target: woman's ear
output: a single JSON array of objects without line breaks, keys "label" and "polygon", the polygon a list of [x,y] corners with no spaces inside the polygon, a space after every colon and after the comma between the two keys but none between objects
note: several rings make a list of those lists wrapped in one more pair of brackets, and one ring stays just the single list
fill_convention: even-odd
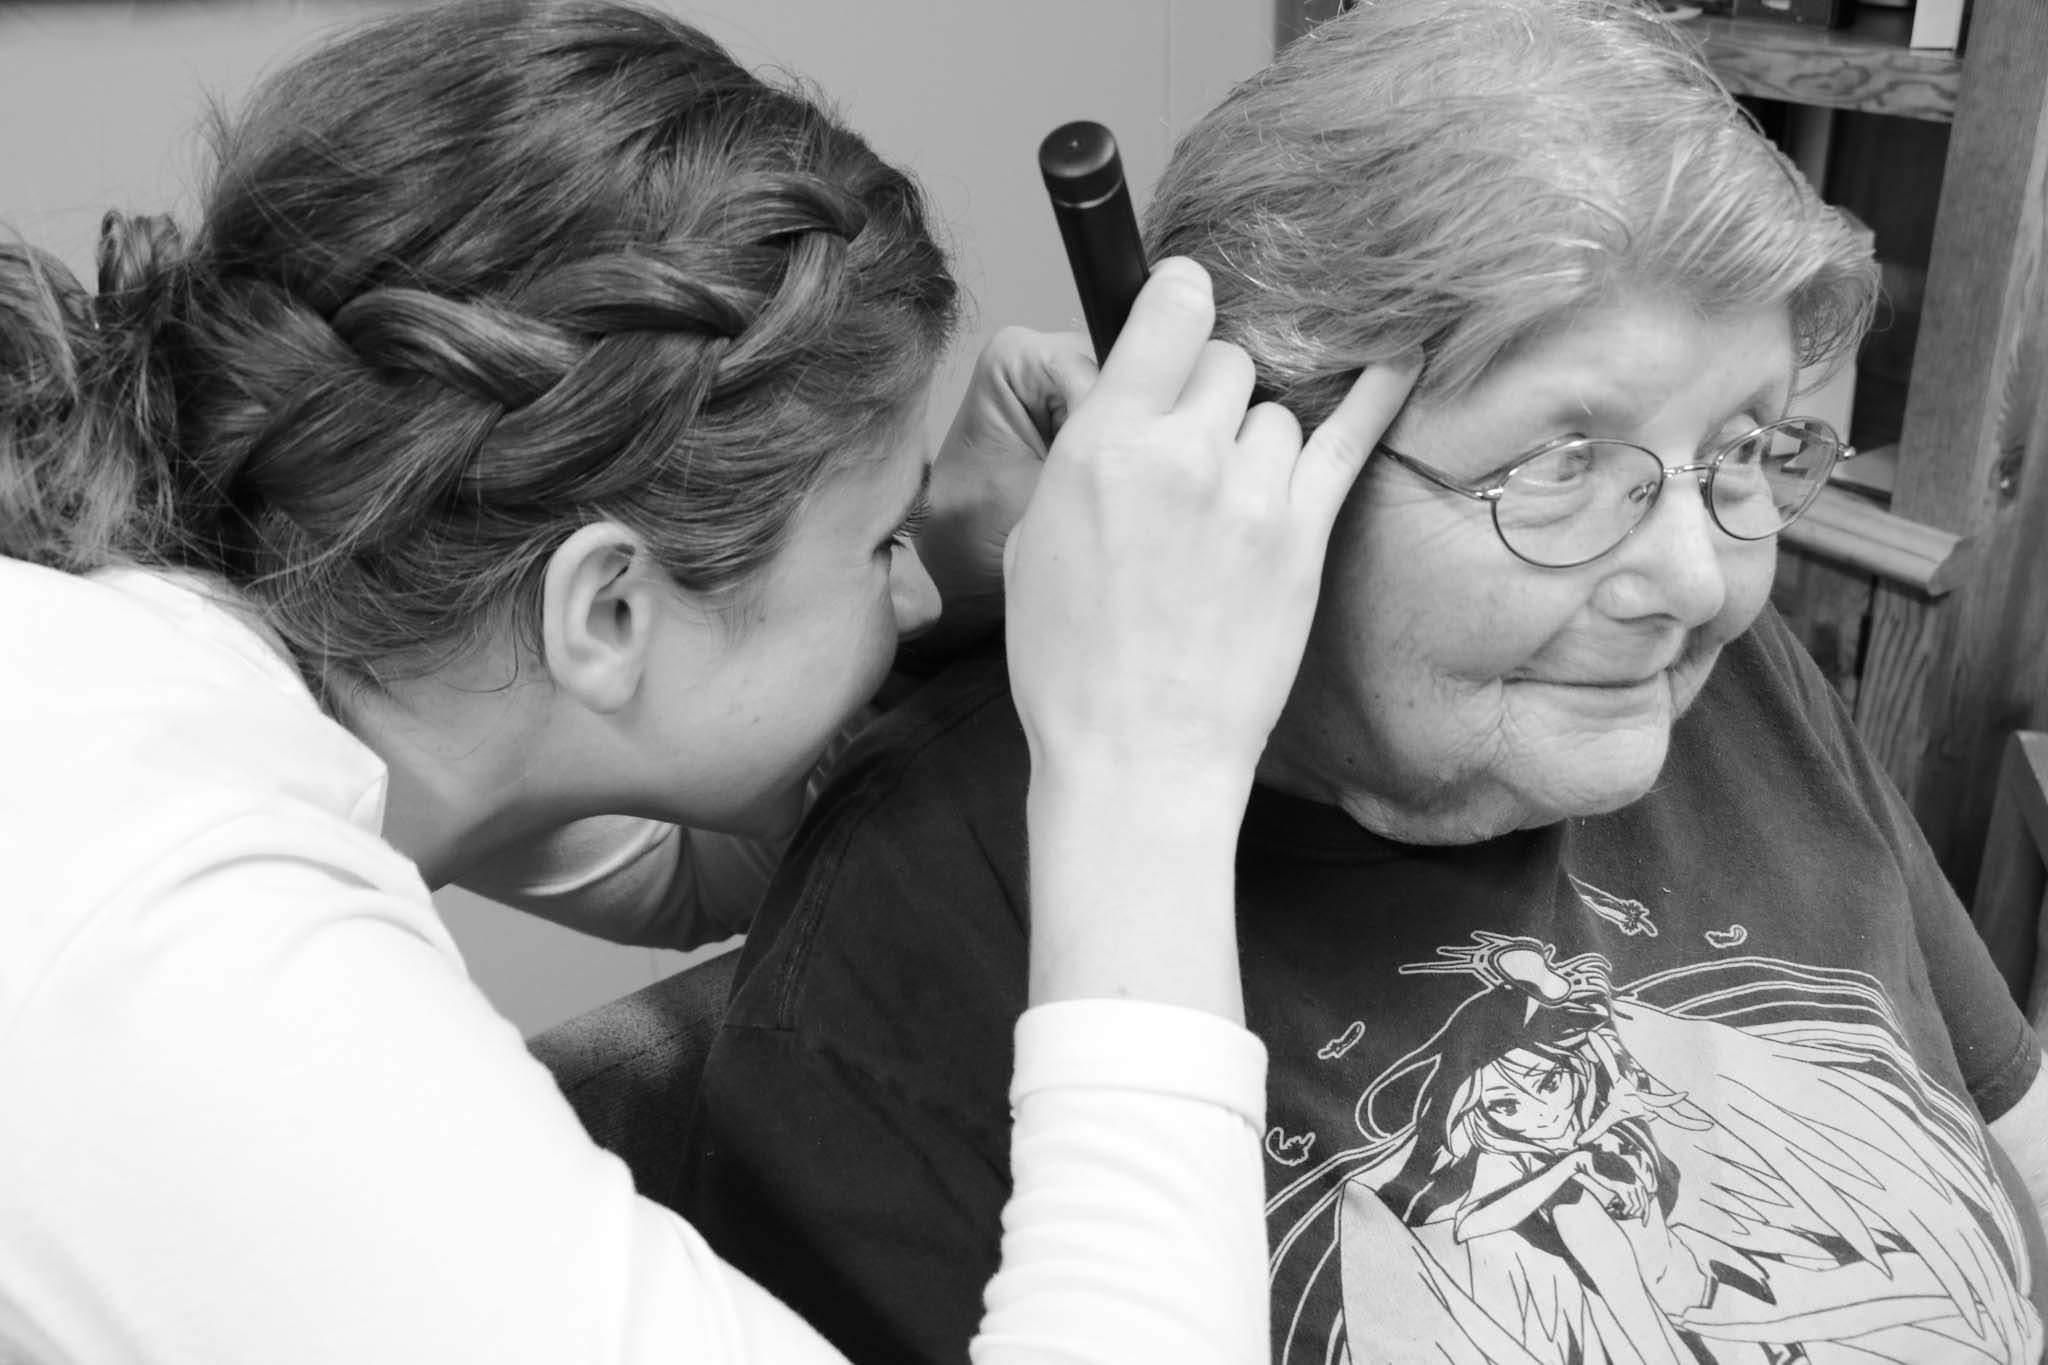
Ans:
[{"label": "woman's ear", "polygon": [[660,574],[652,569],[646,546],[631,530],[612,522],[596,522],[576,530],[550,557],[545,570],[541,608],[544,664],[555,685],[598,713],[614,714],[628,705],[639,689],[660,620]]}]

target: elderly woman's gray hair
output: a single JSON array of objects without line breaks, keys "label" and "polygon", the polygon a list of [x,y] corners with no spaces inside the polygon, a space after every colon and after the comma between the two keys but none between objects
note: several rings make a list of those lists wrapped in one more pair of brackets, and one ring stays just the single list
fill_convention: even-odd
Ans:
[{"label": "elderly woman's gray hair", "polygon": [[1878,285],[1867,232],[1825,204],[1719,84],[1684,29],[1631,0],[1366,0],[1309,33],[1202,119],[1180,143],[1146,215],[1153,255],[1188,254],[1211,271],[1222,335],[1250,351],[1265,386],[1309,422],[1326,415],[1362,365],[1419,347],[1427,360],[1417,395],[1434,399],[1459,394],[1515,345],[1623,292],[1675,298],[1709,315],[1784,303],[1802,364],[1825,365],[1850,351],[1868,323]]}]

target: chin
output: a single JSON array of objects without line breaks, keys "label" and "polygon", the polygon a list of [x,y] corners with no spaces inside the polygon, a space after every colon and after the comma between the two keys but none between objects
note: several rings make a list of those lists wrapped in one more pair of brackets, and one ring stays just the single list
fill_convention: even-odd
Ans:
[{"label": "chin", "polygon": [[1607,814],[1632,804],[1653,790],[1663,766],[1668,745],[1661,743],[1651,746],[1631,746],[1630,750],[1603,761],[1599,754],[1574,755],[1567,770],[1538,785],[1543,798],[1538,804],[1553,813],[1555,818],[1573,818]]}]

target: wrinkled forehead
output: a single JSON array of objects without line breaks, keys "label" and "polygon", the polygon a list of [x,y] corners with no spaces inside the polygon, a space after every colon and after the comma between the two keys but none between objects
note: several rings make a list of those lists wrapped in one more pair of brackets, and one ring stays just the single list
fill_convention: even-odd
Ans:
[{"label": "wrinkled forehead", "polygon": [[[1652,434],[1705,442],[1732,423],[1752,417],[1752,426],[1781,415],[1800,382],[1791,314],[1783,304],[1721,314],[1704,313],[1682,298],[1629,297],[1578,311],[1522,338],[1499,354],[1473,381],[1453,390],[1425,388],[1413,396],[1390,433],[1390,442],[1411,454],[1426,455],[1432,434],[1453,446],[1486,445],[1488,469],[1544,441],[1575,433],[1639,440]],[[1454,460],[1452,467],[1473,475],[1480,471]],[[1420,438],[1426,450],[1409,449]]]},{"label": "wrinkled forehead", "polygon": [[1642,341],[1681,341],[1705,330],[1769,320],[1772,348],[1753,357],[1770,374],[1790,378],[1798,367],[1792,303],[1789,297],[1737,307],[1712,308],[1682,291],[1663,286],[1616,286],[1605,288],[1569,305],[1517,320],[1513,326],[1488,339],[1488,350],[1457,371],[1434,365],[1435,348],[1425,348],[1426,363],[1413,399],[1420,405],[1455,405],[1532,373],[1538,378],[1566,379],[1592,390],[1615,383],[1638,358]]}]

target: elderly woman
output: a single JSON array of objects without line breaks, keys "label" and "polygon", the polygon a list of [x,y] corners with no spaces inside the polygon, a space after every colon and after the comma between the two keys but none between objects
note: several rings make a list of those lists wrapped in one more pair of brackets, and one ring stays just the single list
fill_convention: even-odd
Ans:
[{"label": "elderly woman", "polygon": [[[1859,338],[1876,291],[1868,245],[1759,136],[1674,27],[1620,0],[1375,0],[1324,26],[1231,96],[1184,138],[1149,210],[1151,248],[1204,262],[1216,280],[1219,328],[1307,422],[1330,410],[1360,367],[1419,347],[1426,367],[1338,523],[1307,657],[1265,758],[1237,851],[1247,1018],[1270,1047],[1268,1170],[1273,1346],[1281,1361],[2039,1361],[2043,1110],[2040,1043],[2010,1003],[1905,808],[1768,602],[1776,537],[1849,453],[1801,397]],[[756,926],[693,1125],[684,1201],[721,1249],[801,1308],[857,1360],[958,1360],[999,1242],[1008,1023],[1026,1001],[1023,824],[1027,756],[997,658],[943,675],[849,753]]]}]

